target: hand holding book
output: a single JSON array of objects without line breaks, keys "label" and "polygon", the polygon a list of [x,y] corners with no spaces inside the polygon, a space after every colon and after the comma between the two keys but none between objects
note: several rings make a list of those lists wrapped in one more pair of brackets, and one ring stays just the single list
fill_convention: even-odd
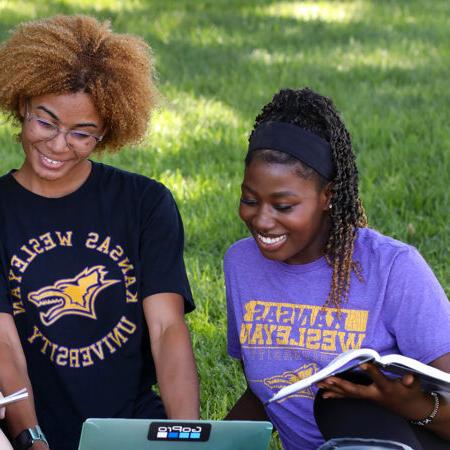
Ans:
[{"label": "hand holding book", "polygon": [[269,400],[266,404],[279,400],[304,389],[327,378],[356,368],[366,362],[371,362],[383,370],[398,375],[403,375],[410,373],[418,377],[424,390],[429,391],[439,391],[450,392],[450,374],[447,373],[408,357],[401,355],[394,354],[381,356],[375,350],[366,348],[346,351],[338,356],[322,369],[311,376],[303,379],[283,388]]}]

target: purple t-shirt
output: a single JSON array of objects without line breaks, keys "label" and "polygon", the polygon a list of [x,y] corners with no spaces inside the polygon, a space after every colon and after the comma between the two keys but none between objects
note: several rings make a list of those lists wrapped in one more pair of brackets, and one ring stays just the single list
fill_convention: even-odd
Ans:
[{"label": "purple t-shirt", "polygon": [[[263,403],[281,388],[316,372],[326,365],[337,355],[346,350],[364,347],[373,348],[381,354],[399,353],[428,363],[450,351],[450,304],[442,288],[429,267],[415,248],[366,228],[358,229],[353,259],[361,264],[364,282],[359,281],[352,272],[348,302],[343,305],[339,317],[335,308],[322,308],[329,292],[332,270],[323,257],[309,264],[291,265],[267,259],[262,256],[253,238],[243,239],[232,245],[226,253],[224,263],[227,294],[228,322],[228,352],[233,357],[242,359],[249,386]],[[265,411],[279,432],[284,448],[288,450],[315,450],[323,441],[313,415],[313,403],[317,387],[312,387],[270,405]]]}]

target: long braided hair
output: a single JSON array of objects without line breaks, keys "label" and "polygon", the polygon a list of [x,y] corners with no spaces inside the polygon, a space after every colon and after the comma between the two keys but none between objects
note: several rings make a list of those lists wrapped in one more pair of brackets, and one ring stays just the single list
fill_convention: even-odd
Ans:
[{"label": "long braided hair", "polygon": [[[357,261],[353,261],[353,253],[357,227],[367,227],[367,219],[358,192],[358,173],[352,148],[350,135],[344,124],[331,99],[321,95],[308,88],[297,90],[283,89],[274,96],[271,102],[264,106],[261,112],[256,118],[252,133],[263,122],[274,121],[291,123],[314,133],[329,142],[336,171],[331,186],[330,232],[324,250],[325,258],[333,270],[330,290],[325,305],[340,309],[343,302],[347,301],[350,284],[350,275],[352,270],[360,281],[363,281],[361,269]],[[323,187],[330,182],[314,170],[290,155],[273,150],[257,150],[249,153],[245,161],[247,167],[253,159],[260,159],[270,163],[286,164],[294,167],[298,175],[304,178],[316,177],[319,188]]]}]

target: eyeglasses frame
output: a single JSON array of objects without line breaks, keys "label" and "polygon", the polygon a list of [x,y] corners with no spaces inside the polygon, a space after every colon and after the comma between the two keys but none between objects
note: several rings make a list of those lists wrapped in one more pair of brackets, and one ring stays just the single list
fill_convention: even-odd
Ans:
[{"label": "eyeglasses frame", "polygon": [[70,144],[67,140],[67,134],[74,132],[87,137],[93,137],[96,141],[95,146],[94,144],[93,149],[98,143],[102,141],[104,135],[98,136],[94,134],[84,131],[76,131],[72,129],[64,130],[58,125],[33,113],[28,110],[29,102],[27,101],[26,103],[25,120],[30,121],[33,119],[37,120],[38,122],[42,122],[50,126],[55,130],[55,134],[51,137],[43,140],[45,141],[49,141],[56,138],[59,134],[63,134],[67,146],[72,148],[74,144]]}]

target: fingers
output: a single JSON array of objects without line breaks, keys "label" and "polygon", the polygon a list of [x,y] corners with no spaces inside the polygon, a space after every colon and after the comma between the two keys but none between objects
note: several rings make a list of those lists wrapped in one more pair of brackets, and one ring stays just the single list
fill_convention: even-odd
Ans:
[{"label": "fingers", "polygon": [[389,389],[390,384],[391,380],[384,375],[374,364],[366,363],[359,367],[368,374],[373,381],[381,390],[385,390]]},{"label": "fingers", "polygon": [[415,377],[411,374],[405,374],[401,379],[402,384],[407,387],[412,387],[415,381],[416,381]]},{"label": "fingers", "polygon": [[341,378],[335,377],[331,377],[317,384],[317,386],[325,390],[327,395],[328,393],[335,395],[330,395],[324,398],[348,397],[361,398],[366,398],[368,399],[372,397],[372,387],[364,385],[353,383],[347,380]]}]

